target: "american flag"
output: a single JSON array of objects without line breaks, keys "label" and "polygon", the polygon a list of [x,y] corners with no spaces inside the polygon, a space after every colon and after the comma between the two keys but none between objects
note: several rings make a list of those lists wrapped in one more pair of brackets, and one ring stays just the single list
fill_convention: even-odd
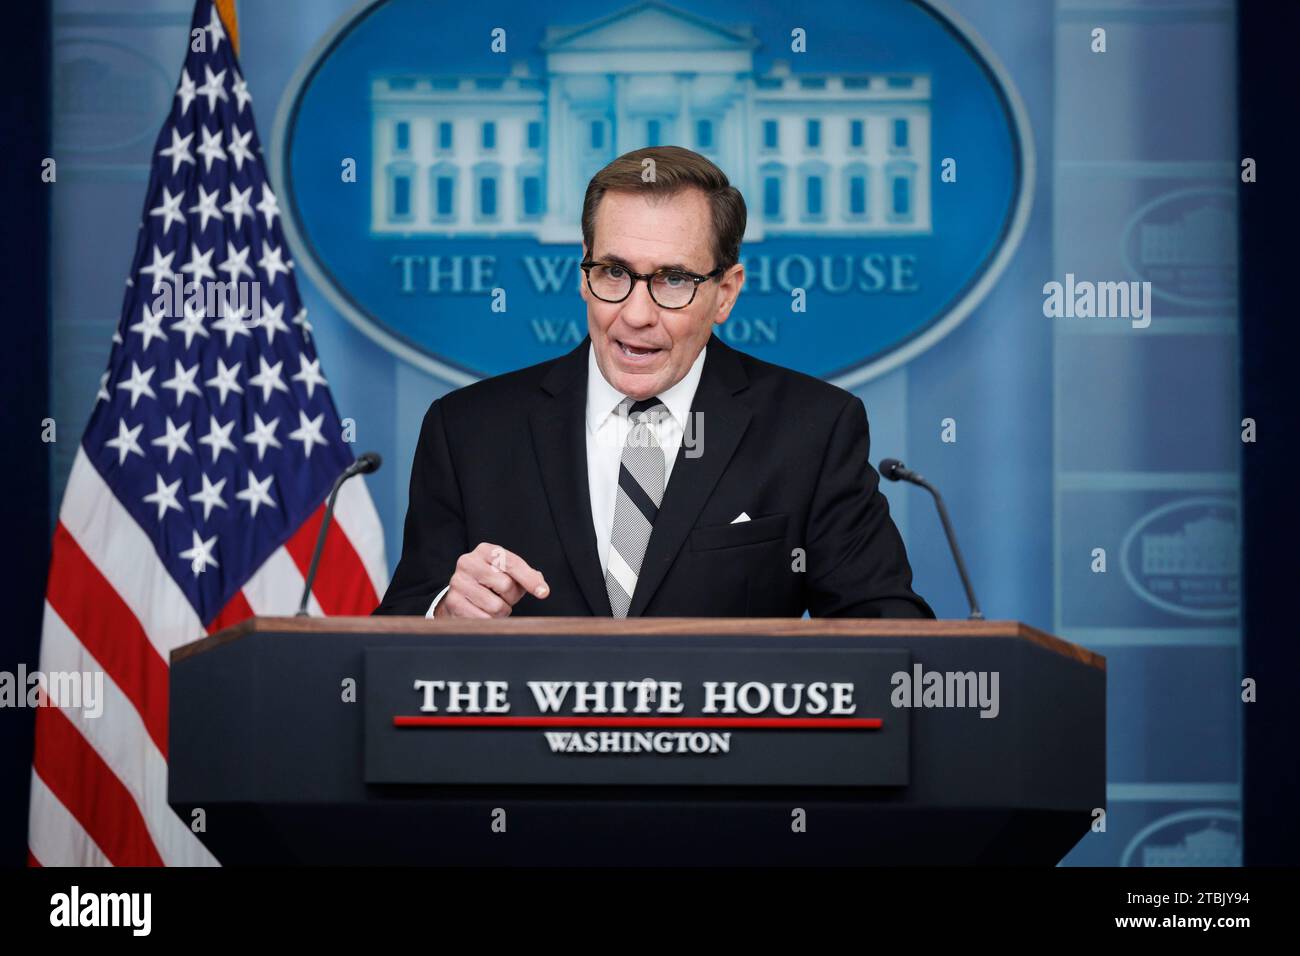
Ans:
[{"label": "american flag", "polygon": [[[216,862],[166,800],[169,651],[252,615],[292,613],[297,604],[331,482],[354,460],[322,370],[285,241],[278,202],[267,178],[249,94],[227,29],[211,0],[198,0],[192,24],[205,42],[191,41],[171,107],[156,144],[142,220],[119,323],[90,421],[76,454],[55,530],[44,611],[40,671],[104,673],[102,715],[71,707],[41,707],[37,712],[29,827],[29,862],[35,865],[209,865]],[[375,607],[387,581],[380,522],[362,480],[352,480],[341,492],[309,606],[315,614],[367,614]]]}]

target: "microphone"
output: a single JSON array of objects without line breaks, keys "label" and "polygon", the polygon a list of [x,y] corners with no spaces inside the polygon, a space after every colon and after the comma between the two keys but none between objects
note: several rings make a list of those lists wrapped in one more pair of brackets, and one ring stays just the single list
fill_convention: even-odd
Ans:
[{"label": "microphone", "polygon": [[335,481],[328,496],[325,511],[304,585],[299,607],[295,616],[308,616],[307,607],[311,590],[317,571],[327,532],[335,505],[337,495],[343,483],[356,475],[373,473],[379,469],[382,463],[382,457],[377,452],[366,452],[359,456]]},{"label": "microphone", "polygon": [[890,481],[906,481],[928,490],[934,498],[939,516],[949,543],[951,551],[965,591],[970,609],[969,620],[983,620],[984,616],[979,606],[950,522],[945,505],[937,489],[919,474],[909,469],[900,460],[889,458],[881,460],[878,471]]}]

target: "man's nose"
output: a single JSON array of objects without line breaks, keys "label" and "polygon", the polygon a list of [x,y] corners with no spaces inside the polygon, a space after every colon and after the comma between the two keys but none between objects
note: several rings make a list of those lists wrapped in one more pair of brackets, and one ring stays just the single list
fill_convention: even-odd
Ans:
[{"label": "man's nose", "polygon": [[642,327],[652,324],[656,321],[658,307],[651,296],[648,283],[638,280],[629,296],[624,302],[621,317],[630,325]]}]

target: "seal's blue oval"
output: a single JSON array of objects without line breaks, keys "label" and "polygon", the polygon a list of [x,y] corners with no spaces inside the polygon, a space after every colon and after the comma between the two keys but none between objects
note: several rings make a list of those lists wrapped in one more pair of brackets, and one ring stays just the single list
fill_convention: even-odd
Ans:
[{"label": "seal's blue oval", "polygon": [[974,34],[936,0],[832,0],[800,8],[796,26],[779,6],[728,0],[669,5],[652,0],[622,7],[592,2],[433,4],[419,0],[370,0],[342,19],[301,66],[281,103],[271,150],[292,242],[309,275],[346,317],[398,355],[457,384],[542,361],[571,348],[586,334],[585,309],[578,295],[581,203],[589,177],[617,154],[646,145],[679,144],[715,160],[747,198],[750,219],[742,249],[748,283],[729,320],[716,333],[744,351],[849,386],[895,367],[937,341],[972,311],[1004,268],[1026,225],[1033,174],[1032,149],[1023,107],[1002,68]]}]

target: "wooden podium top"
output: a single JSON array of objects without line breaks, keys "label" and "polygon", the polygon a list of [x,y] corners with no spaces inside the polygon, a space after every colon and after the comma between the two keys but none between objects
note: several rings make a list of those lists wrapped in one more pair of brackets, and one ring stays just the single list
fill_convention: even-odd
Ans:
[{"label": "wooden podium top", "polygon": [[1006,638],[1024,640],[1097,669],[1106,670],[1105,657],[1043,631],[1016,621],[828,618],[737,618],[643,617],[623,619],[584,617],[530,617],[491,619],[433,620],[415,616],[371,616],[363,617],[255,617],[171,651],[172,664],[257,632],[296,633],[370,633],[496,635],[652,635],[697,634],[749,636],[937,637]]}]

